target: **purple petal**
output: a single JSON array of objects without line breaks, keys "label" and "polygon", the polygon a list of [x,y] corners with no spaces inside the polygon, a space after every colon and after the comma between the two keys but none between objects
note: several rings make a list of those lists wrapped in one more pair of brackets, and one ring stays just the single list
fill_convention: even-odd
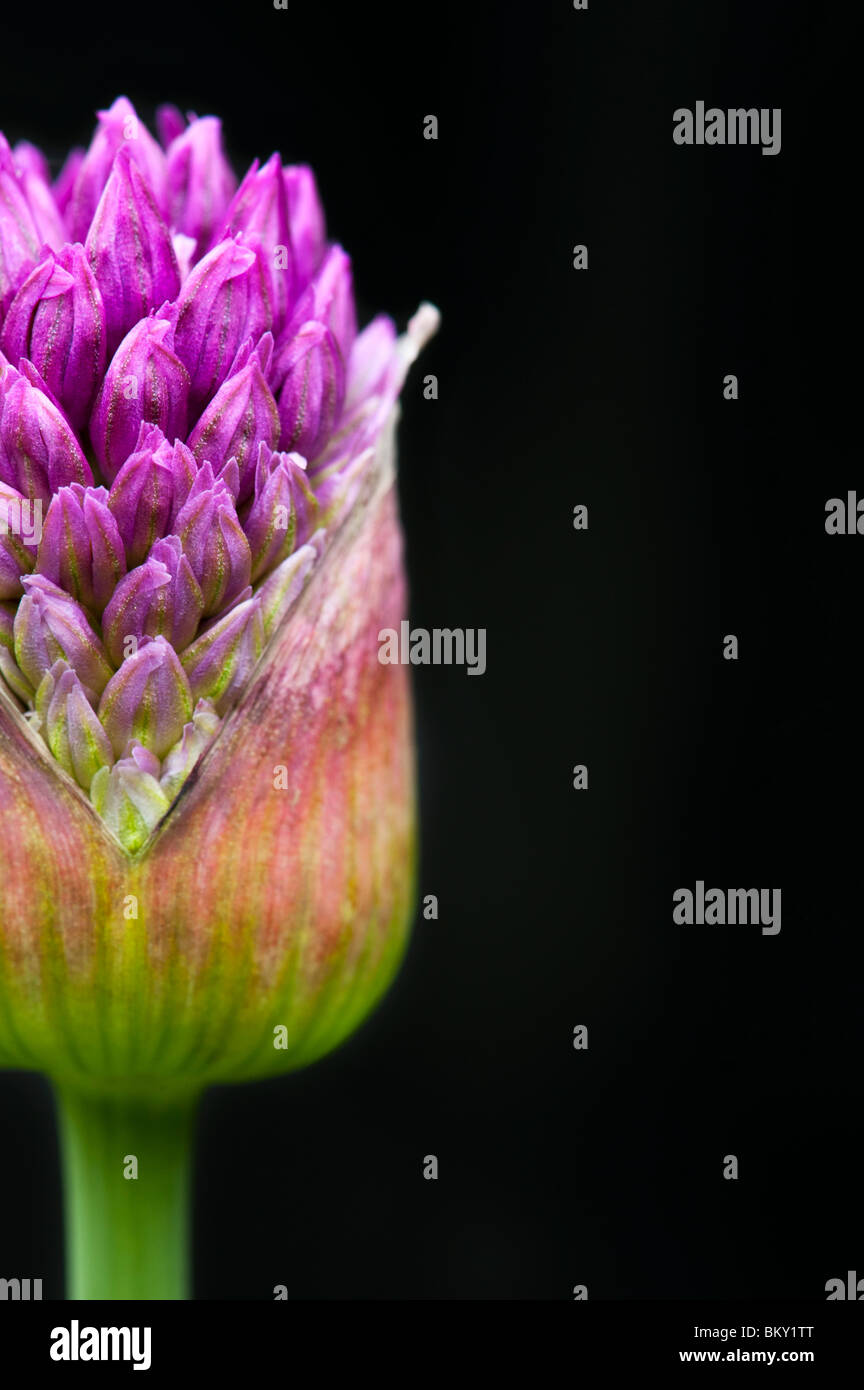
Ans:
[{"label": "purple petal", "polygon": [[124,148],[118,153],[86,238],[85,251],[100,289],[105,306],[109,353],[113,353],[129,330],[152,310],[175,298],[180,288],[180,274],[172,242],[153,195],[128,150]]}]

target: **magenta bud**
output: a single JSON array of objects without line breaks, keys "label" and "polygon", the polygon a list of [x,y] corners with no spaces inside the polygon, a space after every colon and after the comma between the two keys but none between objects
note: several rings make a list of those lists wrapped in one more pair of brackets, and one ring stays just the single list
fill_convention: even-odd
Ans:
[{"label": "magenta bud", "polygon": [[56,205],[62,217],[66,220],[77,179],[85,157],[85,151],[79,147],[71,149],[53,185],[53,192]]},{"label": "magenta bud", "polygon": [[170,222],[176,230],[189,236],[197,243],[198,255],[208,246],[214,233],[223,222],[237,183],[222,149],[221,120],[212,116],[192,120],[187,128],[179,130],[168,146],[166,157]]},{"label": "magenta bud", "polygon": [[130,760],[141,770],[158,780],[161,773],[161,762],[159,758],[135,739],[130,739],[123,753],[123,759]]},{"label": "magenta bud", "polygon": [[51,186],[50,171],[44,155],[38,148],[28,142],[19,142],[12,152],[13,162],[34,220],[41,242],[53,249],[59,249],[67,240],[65,225]]},{"label": "magenta bud", "polygon": [[36,564],[37,571],[62,588],[79,602],[97,613],[101,613],[126,570],[125,552],[117,523],[108,506],[108,493],[104,487],[94,488],[73,484],[59,489],[52,498],[46,516]]},{"label": "magenta bud", "polygon": [[193,702],[188,680],[172,647],[162,636],[143,639],[137,650],[127,657],[105,686],[99,706],[99,717],[117,756],[121,757],[130,739],[135,739],[161,759],[182,735],[183,726],[191,717]]},{"label": "magenta bud", "polygon": [[0,675],[14,695],[26,706],[30,706],[34,696],[34,688],[18,667],[14,652],[14,623],[17,606],[17,602],[0,602]]},{"label": "magenta bud", "polygon": [[73,482],[92,486],[92,473],[75,434],[64,414],[50,398],[22,373],[26,365],[22,362],[22,372],[0,367],[0,479],[26,496],[40,499],[46,505],[56,490]]},{"label": "magenta bud", "polygon": [[102,643],[84,608],[54,583],[40,573],[22,578],[25,593],[19,605],[14,624],[14,645],[17,664],[35,689],[56,661],[62,659],[75,671],[85,688],[97,696],[101,693],[112,674]]},{"label": "magenta bud", "polygon": [[221,224],[216,241],[244,232],[244,240],[256,242],[260,245],[272,294],[271,324],[276,334],[283,327],[295,295],[295,269],[288,210],[287,192],[278,155],[274,154],[262,168],[254,161],[236,192]]},{"label": "magenta bud", "polygon": [[38,540],[37,532],[41,531],[41,501],[23,497],[18,491],[0,482],[0,600],[19,599],[22,593],[21,576],[33,570]]},{"label": "magenta bud", "polygon": [[86,237],[85,251],[103,298],[106,317],[108,353],[113,353],[126,334],[152,310],[175,298],[180,288],[179,267],[168,230],[161,216],[152,192],[126,148],[118,154]]},{"label": "magenta bud", "polygon": [[272,336],[267,332],[253,351],[248,342],[240,349],[230,374],[204,412],[188,439],[189,446],[199,463],[209,461],[217,471],[231,458],[236,459],[240,478],[238,500],[241,504],[252,493],[259,443],[263,440],[271,449],[277,446],[280,430],[279,413],[266,379],[272,352]]},{"label": "magenta bud", "polygon": [[273,374],[283,380],[278,392],[278,410],[281,430],[280,447],[285,450],[296,451],[312,462],[319,454],[334,430],[344,402],[346,378],[344,362],[333,332],[319,321],[313,319],[302,324],[294,336],[285,342]]},{"label": "magenta bud", "polygon": [[0,165],[0,307],[10,298],[38,257],[43,240],[26,195],[22,178],[14,169],[7,147],[7,156]]},{"label": "magenta bud", "polygon": [[174,330],[166,309],[138,322],[121,342],[109,366],[91,416],[90,435],[94,451],[104,474],[111,482],[136,447],[142,424],[157,425],[168,439],[185,434],[188,409],[189,375],[174,350]]},{"label": "magenta bud", "polygon": [[[107,735],[91,705],[76,673],[61,660],[45,676],[37,694],[37,705],[44,708],[41,732],[52,753],[64,769],[87,792],[95,774],[102,767],[110,767],[114,760],[114,755]],[[53,687],[46,709],[46,685]]]},{"label": "magenta bud", "polygon": [[172,535],[156,542],[148,559],[120,582],[103,615],[103,637],[107,651],[114,664],[119,666],[129,653],[127,639],[132,636],[138,646],[144,637],[164,636],[177,651],[182,651],[194,637],[203,614],[204,602],[201,590],[178,537]]},{"label": "magenta bud", "polygon": [[203,594],[205,616],[219,612],[236,598],[250,584],[251,568],[251,555],[249,543],[239,522],[231,489],[223,477],[215,477],[211,463],[205,463],[199,471],[186,500],[174,522],[174,528]]},{"label": "magenta bud", "polygon": [[190,400],[191,412],[196,416],[227,378],[239,348],[246,338],[258,339],[267,329],[270,317],[269,290],[260,250],[244,244],[238,238],[221,241],[192,269],[178,299],[174,349],[189,371],[192,383]]},{"label": "magenta bud", "polygon": [[198,470],[190,449],[178,439],[172,448],[158,426],[143,424],[135,448],[117,474],[111,486],[108,504],[117,521],[124,544],[129,568],[139,565],[149,554],[153,545],[171,530],[172,522],[185,501]]},{"label": "magenta bud", "polygon": [[308,481],[305,461],[299,454],[274,453],[262,444],[259,449],[252,501],[243,523],[252,554],[252,583],[268,572],[306,542],[318,525],[318,503]]},{"label": "magenta bud", "polygon": [[[97,112],[99,124],[89,148],[78,161],[65,212],[72,239],[83,241],[111,176],[119,152],[126,151],[145,181],[160,212],[166,211],[166,179],[165,156],[158,144],[137,116],[133,106],[126,97],[119,97],[108,110]],[[62,209],[64,203],[58,188],[57,199]]]},{"label": "magenta bud", "polygon": [[166,103],[158,107],[155,114],[155,120],[157,133],[162,146],[167,150],[171,143],[184,132],[187,126],[187,121],[180,110],[172,104]]},{"label": "magenta bud", "polygon": [[326,246],[326,228],[325,219],[313,171],[307,165],[284,166],[283,175],[288,203],[288,216],[295,261],[296,277],[296,288],[302,289],[309,283],[322,260]]},{"label": "magenta bud", "polygon": [[122,759],[109,768],[101,768],[94,777],[90,789],[90,801],[111,832],[129,854],[135,854],[145,845],[155,827],[169,809],[170,802],[155,776],[139,765],[135,758]]},{"label": "magenta bud", "polygon": [[211,699],[219,716],[224,715],[242,691],[263,652],[266,640],[260,604],[257,599],[251,598],[240,603],[203,633],[188,647],[181,657],[194,697]]},{"label": "magenta bud", "polygon": [[56,256],[50,251],[26,277],[14,297],[5,320],[0,344],[12,362],[24,357],[31,361],[62,408],[74,429],[80,433],[88,419],[96,389],[104,371],[106,359],[106,330],[104,305],[94,276],[81,245],[64,246]]},{"label": "magenta bud", "polygon": [[293,317],[295,323],[313,317],[326,324],[333,334],[346,364],[357,335],[357,325],[353,286],[353,276],[350,259],[340,246],[335,245],[330,248],[306,292],[304,303],[312,305],[312,312],[298,305]]},{"label": "magenta bud", "polygon": [[176,797],[203,752],[219,729],[221,722],[211,702],[201,699],[196,704],[192,720],[184,726],[182,738],[169,752],[162,762],[160,784],[171,802]]}]

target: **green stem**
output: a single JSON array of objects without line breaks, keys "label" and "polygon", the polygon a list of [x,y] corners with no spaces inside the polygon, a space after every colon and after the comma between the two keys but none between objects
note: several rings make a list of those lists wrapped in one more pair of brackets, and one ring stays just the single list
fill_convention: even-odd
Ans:
[{"label": "green stem", "polygon": [[61,1150],[67,1208],[67,1268],[68,1298],[75,1300],[181,1300],[188,1296],[189,1181],[196,1096],[173,1097],[160,1102],[131,1095],[95,1096],[57,1087]]}]

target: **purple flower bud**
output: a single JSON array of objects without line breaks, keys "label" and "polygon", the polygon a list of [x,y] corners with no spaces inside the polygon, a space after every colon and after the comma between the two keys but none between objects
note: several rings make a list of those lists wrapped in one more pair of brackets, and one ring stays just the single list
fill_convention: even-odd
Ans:
[{"label": "purple flower bud", "polygon": [[46,672],[60,659],[64,659],[76,673],[88,692],[98,697],[112,674],[102,643],[85,610],[64,591],[43,575],[24,576],[22,582],[26,592],[19,605],[14,624],[14,644],[17,664],[35,689]]},{"label": "purple flower bud", "polygon": [[61,215],[56,204],[51,186],[38,175],[30,171],[23,171],[21,175],[22,184],[42,246],[58,251],[67,243],[66,230]]},{"label": "purple flower bud", "polygon": [[166,103],[157,108],[155,118],[157,132],[162,145],[166,150],[176,138],[180,136],[186,128],[187,122],[182,113],[175,105]]},{"label": "purple flower bud", "polygon": [[130,739],[124,751],[123,758],[132,761],[142,771],[159,780],[161,772],[161,762],[157,756],[134,739]]},{"label": "purple flower bud", "polygon": [[61,216],[66,219],[71,199],[74,193],[75,184],[85,157],[85,151],[79,147],[71,149],[53,186],[54,199]]},{"label": "purple flower bud", "polygon": [[43,152],[29,141],[20,141],[11,149],[11,158],[15,169],[22,173],[32,173],[38,175],[45,183],[50,183],[50,172],[48,163]]},{"label": "purple flower bud", "polygon": [[131,634],[139,645],[144,637],[164,636],[177,651],[182,651],[194,637],[203,614],[204,602],[201,590],[178,537],[172,535],[156,542],[147,561],[127,575],[118,586],[103,615],[103,636],[108,654],[118,667],[128,655],[126,640]]},{"label": "purple flower bud", "polygon": [[14,624],[17,602],[10,603],[0,602],[0,677],[17,698],[26,706],[33,702],[34,692],[33,687],[23,674],[17,664],[14,653]]},{"label": "purple flower bud", "polygon": [[330,249],[306,292],[311,298],[312,312],[301,309],[299,305],[293,317],[295,322],[313,317],[326,324],[333,334],[346,364],[357,335],[357,325],[353,286],[353,277],[350,259],[340,246],[334,245]]},{"label": "purple flower bud", "polygon": [[153,545],[171,530],[172,523],[186,499],[198,470],[190,449],[178,439],[172,447],[157,426],[143,424],[135,448],[117,474],[110,489],[108,504],[117,521],[124,544],[129,568],[139,565],[150,552]]},{"label": "purple flower bud", "polygon": [[122,149],[118,155],[86,236],[85,251],[101,291],[106,313],[108,352],[113,353],[128,331],[152,310],[175,298],[180,288],[179,268],[171,240],[152,193],[127,149]]},{"label": "purple flower bud", "polygon": [[326,225],[314,174],[309,166],[284,166],[283,173],[288,203],[289,224],[295,261],[297,288],[302,289],[309,283],[322,260],[326,246]]},{"label": "purple flower bud", "polygon": [[12,362],[28,357],[62,407],[74,429],[80,433],[88,419],[96,389],[106,366],[106,331],[104,306],[96,281],[80,245],[66,246],[56,255],[49,251],[22,283],[12,301],[4,324],[0,344]]},{"label": "purple flower bud", "polygon": [[166,156],[170,221],[175,229],[193,238],[199,255],[210,243],[214,232],[223,222],[237,185],[235,177],[224,155],[221,136],[221,121],[213,115],[194,120],[171,140]]},{"label": "purple flower bud", "polygon": [[346,379],[344,361],[333,333],[318,320],[312,319],[302,324],[281,350],[275,374],[282,377],[282,384],[278,391],[278,409],[281,431],[279,447],[300,453],[310,461],[315,459],[334,430],[344,401]]},{"label": "purple flower bud", "polygon": [[138,322],[123,339],[110,364],[91,416],[90,435],[94,451],[106,477],[112,481],[135,448],[142,424],[157,424],[167,438],[185,435],[188,409],[189,375],[174,351],[174,333],[167,309]]},{"label": "purple flower bud", "polygon": [[36,538],[37,522],[41,527],[41,502],[34,502],[0,482],[0,600],[13,599],[17,601],[22,594],[21,576],[33,569],[36,550]]},{"label": "purple flower bud", "polygon": [[217,613],[234,600],[249,585],[251,572],[251,554],[249,544],[238,519],[232,494],[224,478],[214,478],[213,467],[206,462],[201,468],[182,508],[175,520],[174,527],[203,594],[205,616]]},{"label": "purple flower bud", "polygon": [[[259,589],[256,599],[260,603],[266,639],[269,640],[281,622],[300,596],[319,557],[319,547],[314,543],[309,543],[297,550],[268,576]],[[320,530],[315,539],[322,537]]]},{"label": "purple flower bud", "polygon": [[263,652],[266,640],[260,605],[254,598],[240,603],[215,623],[189,646],[180,658],[195,698],[211,699],[219,715],[224,715],[246,684]]},{"label": "purple flower bud", "polygon": [[108,505],[108,493],[104,487],[94,488],[73,484],[59,489],[51,500],[45,521],[36,564],[37,571],[96,613],[101,613],[126,570],[125,552],[117,523]]},{"label": "purple flower bud", "polygon": [[19,372],[9,367],[0,369],[0,479],[23,494],[47,504],[54,491],[73,482],[92,486],[92,473],[68,420],[46,394]]},{"label": "purple flower bud", "polygon": [[188,778],[203,752],[221,726],[221,722],[210,701],[202,700],[197,701],[191,722],[184,726],[182,738],[170,751],[162,761],[160,785],[172,802]]},{"label": "purple flower bud", "polygon": [[305,460],[298,454],[274,453],[262,444],[259,449],[253,499],[243,523],[252,554],[252,583],[273,568],[306,542],[318,524],[318,503],[307,479]]},{"label": "purple flower bud", "polygon": [[110,767],[115,758],[106,733],[90,704],[77,676],[64,662],[59,661],[45,677],[39,691],[41,704],[45,700],[44,684],[49,681],[54,687],[47,706],[41,732],[54,757],[85,791],[89,790],[94,775],[102,767]]},{"label": "purple flower bud", "polygon": [[158,144],[139,120],[132,104],[124,97],[119,97],[108,110],[97,112],[99,124],[89,148],[78,163],[73,186],[65,211],[72,238],[83,242],[112,172],[118,152],[126,151],[149,186],[152,197],[160,210],[166,210],[166,179],[165,156]]},{"label": "purple flower bud", "polygon": [[295,270],[288,211],[287,192],[278,155],[274,154],[262,168],[254,161],[228,208],[215,241],[244,232],[244,239],[260,244],[272,294],[271,326],[276,334],[283,327],[295,294]]},{"label": "purple flower bud", "polygon": [[241,504],[252,493],[259,445],[262,440],[272,449],[278,444],[280,428],[277,406],[266,380],[272,353],[272,337],[268,332],[253,351],[249,342],[241,347],[229,375],[199,420],[188,440],[189,446],[199,463],[209,461],[217,471],[231,458],[236,458],[240,476],[238,500]]},{"label": "purple flower bud", "polygon": [[130,739],[136,739],[160,759],[181,737],[183,726],[191,717],[193,702],[188,680],[172,647],[162,636],[145,638],[135,652],[124,660],[120,668],[106,684],[99,706],[99,717],[117,756],[121,757]]},{"label": "purple flower bud", "polygon": [[198,414],[226,379],[241,345],[247,338],[258,339],[268,327],[270,312],[266,274],[260,250],[243,244],[240,237],[219,242],[193,269],[184,285],[177,303],[175,350],[189,371],[192,380],[190,404],[192,414]]},{"label": "purple flower bud", "polygon": [[8,300],[38,257],[42,240],[20,177],[16,172],[10,158],[0,163],[0,306]]},{"label": "purple flower bud", "polygon": [[90,799],[97,813],[102,816],[108,828],[129,854],[135,854],[145,845],[155,827],[170,807],[170,801],[154,776],[139,766],[134,758],[120,760],[111,768],[102,768],[94,776],[90,790]]}]

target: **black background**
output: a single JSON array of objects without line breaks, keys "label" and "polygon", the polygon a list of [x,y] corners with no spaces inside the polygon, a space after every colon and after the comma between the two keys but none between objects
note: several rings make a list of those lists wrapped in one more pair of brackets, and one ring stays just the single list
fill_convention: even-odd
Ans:
[{"label": "black background", "polygon": [[[480,679],[449,667],[416,669],[423,823],[420,893],[439,896],[439,921],[418,921],[400,978],[372,1020],[336,1054],[293,1078],[208,1093],[202,1112],[196,1176],[195,1297],[266,1300],[283,1283],[292,1299],[568,1299],[579,1282],[593,1299],[823,1298],[826,1279],[864,1269],[860,1193],[860,740],[855,658],[860,636],[860,538],[825,536],[825,500],[864,484],[852,437],[853,365],[842,349],[856,230],[842,177],[846,87],[826,77],[809,5],[766,0],[514,5],[332,6],[253,0],[225,11],[210,5],[34,15],[10,36],[0,94],[0,128],[59,153],[88,138],[95,110],[125,92],[147,117],[162,100],[221,117],[237,169],[273,150],[316,167],[332,233],[352,253],[362,316],[385,309],[402,325],[423,297],[439,304],[444,325],[407,384],[400,436],[402,499],[415,626],[487,628],[488,672]],[[13,1073],[0,1078],[0,1274],[43,1277],[46,1297],[62,1297],[59,1172],[48,1085]],[[772,159],[751,148],[677,148],[671,138],[673,109],[705,105],[782,107],[782,153]],[[673,925],[672,892],[695,884],[782,888],[782,932]],[[589,791],[571,789],[574,763],[589,765]],[[440,400],[422,399],[423,373],[439,376]],[[589,272],[572,269],[573,244],[588,244]],[[740,401],[723,401],[723,376],[739,375]],[[724,634],[739,636],[739,661],[722,660]],[[571,529],[575,504],[589,506],[589,531]],[[589,1026],[589,1051],[573,1051],[574,1025]],[[440,1180],[423,1180],[423,1155],[435,1153]],[[437,143],[421,135],[427,113],[440,119]],[[739,1157],[739,1181],[722,1178],[728,1153]]]}]

